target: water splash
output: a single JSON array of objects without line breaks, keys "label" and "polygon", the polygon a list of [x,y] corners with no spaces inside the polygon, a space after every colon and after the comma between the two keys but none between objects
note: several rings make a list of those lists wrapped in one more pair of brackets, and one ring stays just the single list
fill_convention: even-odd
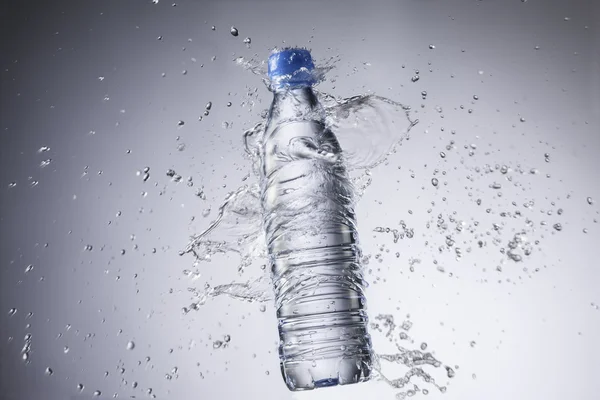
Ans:
[{"label": "water splash", "polygon": [[[419,378],[424,385],[435,388],[444,394],[446,387],[438,385],[432,373],[444,364],[434,357],[432,352],[426,351],[428,343],[423,343],[416,349],[409,349],[400,343],[409,339],[406,333],[412,326],[412,322],[405,320],[401,325],[397,325],[392,314],[378,314],[370,326],[372,334],[381,333],[394,345],[397,351],[391,353],[375,352],[374,379],[384,382],[395,389],[405,389],[396,394],[397,399],[414,396],[418,391],[427,394],[430,390],[425,388],[421,389],[414,381]],[[387,369],[400,367],[404,370],[399,378],[392,378]],[[451,368],[445,365],[446,369]]]},{"label": "water splash", "polygon": [[[250,275],[245,281],[211,286],[207,283],[200,289],[195,282],[187,289],[192,296],[192,303],[182,309],[184,314],[198,309],[210,299],[223,295],[244,301],[261,303],[273,300],[273,290],[270,277],[264,263],[259,270],[248,268],[258,261],[266,261],[267,254],[264,236],[259,184],[245,184],[229,194],[219,208],[216,219],[201,233],[192,235],[189,242],[179,255],[190,254],[194,256],[193,269],[183,272],[194,282],[201,278],[200,264],[210,262],[219,254],[237,253],[239,257],[238,271],[240,275]],[[325,121],[328,128],[335,132],[342,149],[342,161],[349,173],[356,200],[360,199],[371,182],[373,170],[385,162],[409,136],[410,130],[419,122],[410,118],[410,107],[378,95],[361,95],[343,99],[321,92],[315,91],[325,110]],[[400,345],[397,341],[407,339],[406,330],[410,329],[410,324],[406,322],[397,329],[404,329],[400,334],[395,334],[396,326],[393,322],[393,315],[383,316],[383,325],[388,327],[388,336],[395,335],[397,352],[375,354],[375,369],[377,378],[396,388],[404,388],[411,384],[412,388],[398,394],[398,398],[410,396],[421,389],[410,381],[416,377],[444,392],[445,388],[437,385],[432,377],[424,368],[428,366],[437,368],[442,364],[423,349],[409,349]],[[243,138],[246,152],[250,160],[255,179],[259,176],[259,152],[265,128],[265,121],[260,121],[244,132]],[[235,59],[237,64],[257,75],[261,76],[268,88],[269,83],[266,77],[266,63],[240,58]],[[383,372],[385,363],[405,366],[409,369],[399,378],[391,378]],[[413,237],[413,231],[403,226],[401,232],[396,229],[385,230],[394,234],[395,242],[401,237]],[[332,59],[329,64],[315,68],[321,82],[326,72],[333,68],[336,59]]]},{"label": "water splash", "polygon": [[[412,121],[409,116],[409,107],[385,98],[373,95],[356,96],[346,99],[337,99],[327,94],[319,93],[320,99],[325,108],[327,125],[336,132],[343,151],[344,162],[350,174],[355,197],[359,200],[371,182],[371,170],[384,162],[408,136],[410,129],[419,121]],[[237,269],[241,273],[256,260],[265,259],[267,255],[263,231],[259,183],[244,185],[228,195],[220,206],[216,219],[202,232],[191,237],[190,241],[179,255],[191,254],[195,257],[194,268],[198,268],[201,262],[210,262],[217,254],[237,253],[241,259]],[[194,288],[190,290],[197,297],[192,305],[202,304],[209,298],[223,294],[247,300],[263,301],[271,297],[265,293],[271,288],[258,290],[254,286],[264,278],[255,278],[249,282],[218,286],[200,291]],[[266,122],[260,121],[244,132],[243,138],[246,151],[252,163],[252,169],[255,177],[259,176],[260,161],[258,155],[259,148],[262,142]],[[404,126],[397,130],[394,124],[395,120],[404,121]],[[179,176],[171,170],[166,174],[172,178]],[[194,280],[199,277],[201,273],[195,273]],[[366,136],[371,143],[365,145]]]}]

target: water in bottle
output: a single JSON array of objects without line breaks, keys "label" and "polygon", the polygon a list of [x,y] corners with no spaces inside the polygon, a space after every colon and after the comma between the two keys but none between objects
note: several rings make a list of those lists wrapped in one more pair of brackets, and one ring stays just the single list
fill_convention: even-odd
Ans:
[{"label": "water in bottle", "polygon": [[274,289],[280,340],[279,350],[282,376],[289,390],[301,390],[360,382],[370,378],[372,366],[372,351],[369,333],[358,239],[354,211],[354,192],[343,161],[343,152],[336,137],[326,124],[324,111],[313,88],[316,83],[315,68],[309,50],[292,48],[274,51],[267,62],[273,97],[260,149],[261,199],[265,232]]}]

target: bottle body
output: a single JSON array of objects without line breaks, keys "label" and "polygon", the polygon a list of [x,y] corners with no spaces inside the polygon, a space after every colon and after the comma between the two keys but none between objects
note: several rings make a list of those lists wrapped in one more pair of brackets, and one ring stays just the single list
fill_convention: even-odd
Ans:
[{"label": "bottle body", "polygon": [[325,126],[323,111],[310,85],[275,90],[261,149],[261,186],[265,233],[274,288],[280,339],[279,353],[283,378],[291,391],[359,382],[370,378],[372,359],[370,337],[367,330],[368,323],[357,233],[354,214],[353,189],[341,158],[341,150],[335,135]]}]

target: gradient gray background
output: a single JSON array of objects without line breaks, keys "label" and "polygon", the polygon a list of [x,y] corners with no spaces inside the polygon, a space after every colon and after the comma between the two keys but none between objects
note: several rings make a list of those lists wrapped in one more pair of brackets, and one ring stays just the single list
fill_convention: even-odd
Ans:
[{"label": "gradient gray background", "polygon": [[[594,399],[599,395],[600,315],[600,273],[597,266],[600,151],[600,4],[593,0],[430,1],[175,1],[89,1],[1,1],[2,35],[0,213],[0,399],[64,399],[78,394],[76,384],[84,383],[86,397],[100,389],[103,398],[136,396],[146,399],[148,387],[160,399],[252,398],[261,399],[393,399],[396,391],[380,381],[294,394],[287,391],[278,370],[276,322],[272,305],[261,313],[258,305],[220,298],[185,316],[179,310],[190,303],[189,280],[182,273],[193,261],[177,254],[192,234],[206,227],[225,195],[242,184],[251,167],[242,150],[241,132],[259,120],[272,98],[258,77],[231,62],[237,55],[265,60],[272,46],[295,45],[311,47],[317,63],[337,54],[340,60],[320,89],[344,97],[371,91],[410,105],[420,122],[389,162],[373,171],[373,182],[356,210],[365,254],[377,255],[382,244],[390,250],[379,264],[372,259],[368,300],[371,313],[392,313],[399,324],[410,313],[415,349],[424,340],[443,363],[460,367],[455,378],[447,379],[442,368],[431,373],[449,389],[444,395],[415,380],[431,399]],[[525,218],[533,219],[534,252],[521,263],[505,262],[501,274],[494,269],[505,257],[486,235],[494,223],[503,224],[506,238],[525,227]],[[438,253],[447,235],[436,228],[437,214],[453,214],[467,227],[455,239],[465,255],[458,263],[449,251]],[[244,281],[237,274],[235,256],[201,266],[200,285]],[[415,237],[394,243],[389,235],[371,233],[376,226],[398,227],[400,219],[415,229]],[[475,171],[488,165],[509,165],[513,179]],[[31,363],[25,366],[20,353],[26,333],[32,333]],[[212,341],[231,334],[229,348],[213,350]],[[176,185],[164,173],[173,167],[185,179]],[[422,260],[413,274],[407,267],[411,256]],[[145,182],[135,172],[150,166],[150,178]],[[211,114],[198,122],[208,100],[213,103]],[[440,186],[436,189],[429,183],[437,167]],[[488,185],[502,181],[502,197]],[[207,195],[205,202],[193,194],[201,186]],[[374,334],[375,346],[385,347],[385,338]],[[164,378],[174,366],[179,371],[171,381]],[[446,273],[437,272],[434,259],[444,265]],[[228,33],[233,24],[240,30],[237,38]],[[531,211],[521,206],[532,199],[536,203]],[[253,40],[249,50],[242,42],[247,35]],[[42,169],[39,162],[49,158],[52,164]],[[137,344],[132,351],[125,350],[130,339]],[[186,187],[187,176],[193,177],[194,187]],[[223,120],[234,123],[229,130],[222,127]],[[451,139],[457,149],[444,150]],[[421,80],[410,82],[417,69]],[[562,231],[551,229],[559,221]],[[41,146],[51,150],[38,155]]]}]

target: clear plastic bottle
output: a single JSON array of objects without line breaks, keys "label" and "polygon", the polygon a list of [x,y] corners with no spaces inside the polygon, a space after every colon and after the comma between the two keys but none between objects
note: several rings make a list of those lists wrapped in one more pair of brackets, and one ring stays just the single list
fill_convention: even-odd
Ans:
[{"label": "clear plastic bottle", "polygon": [[274,96],[260,149],[262,202],[265,231],[274,288],[280,339],[279,350],[283,379],[290,390],[301,390],[359,382],[369,379],[372,367],[372,354],[364,292],[365,283],[363,279],[354,213],[353,188],[344,165],[340,146],[333,132],[326,127],[324,110],[313,90],[315,82],[314,66],[309,50],[294,48],[274,52],[269,58],[268,71]]}]

